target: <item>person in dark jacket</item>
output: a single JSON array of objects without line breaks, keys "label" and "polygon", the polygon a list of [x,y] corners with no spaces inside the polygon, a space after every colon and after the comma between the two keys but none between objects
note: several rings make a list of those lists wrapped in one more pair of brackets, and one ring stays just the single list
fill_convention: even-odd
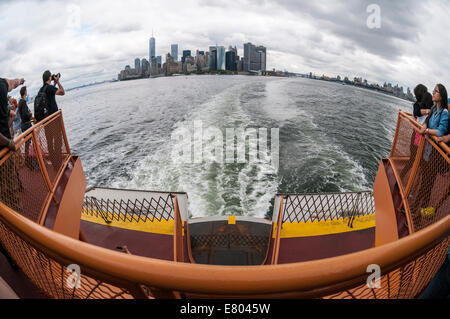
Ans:
[{"label": "person in dark jacket", "polygon": [[[22,206],[20,198],[17,194],[18,192],[23,191],[23,186],[19,178],[15,160],[15,156],[9,156],[6,160],[0,167],[0,200],[9,207],[13,209],[18,213],[22,213]],[[16,151],[17,149],[10,133],[11,111],[8,107],[8,93],[24,83],[25,79],[16,79],[12,80],[8,79],[0,78],[0,148],[6,147],[11,151]]]},{"label": "person in dark jacket", "polygon": [[416,99],[416,101],[413,106],[413,114],[416,119],[429,114],[432,106],[433,106],[432,96],[428,91],[428,89],[423,84],[419,84],[415,87],[414,92]]},{"label": "person in dark jacket", "polygon": [[[22,117],[21,118],[21,129],[24,134],[30,127],[31,129],[34,118],[27,104],[27,90],[26,86],[23,86],[20,91],[21,98],[19,102],[18,116]],[[28,140],[25,144],[25,164],[31,169],[37,168],[37,164],[36,164],[34,159],[29,156],[29,151],[31,140]]]},{"label": "person in dark jacket", "polygon": [[[413,111],[414,119],[420,123],[420,124],[424,124],[427,116],[430,112],[433,106],[432,95],[428,91],[426,87],[422,84],[418,84],[414,90],[416,101],[413,106]],[[410,156],[408,161],[400,173],[400,178],[403,180],[412,167],[415,160],[418,148],[420,141],[420,134],[413,130],[411,137],[410,148]]]},{"label": "person in dark jacket", "polygon": [[16,151],[15,145],[10,133],[10,118],[11,114],[8,105],[8,92],[10,92],[25,82],[24,78],[9,80],[11,79],[0,78],[0,147],[8,147],[11,151]]},{"label": "person in dark jacket", "polygon": [[27,90],[26,86],[23,86],[20,91],[21,98],[19,102],[19,110],[18,108],[19,115],[21,119],[21,128],[22,132],[24,132],[28,130],[28,129],[32,127],[33,117],[33,116],[27,104],[27,96],[28,98]]},{"label": "person in dark jacket", "polygon": [[[45,126],[45,133],[47,142],[48,150],[52,164],[53,168],[56,172],[59,170],[62,163],[62,128],[59,121],[53,121],[50,125]],[[55,99],[56,95],[62,96],[65,95],[65,91],[63,87],[60,82],[60,76],[59,74],[53,77],[51,72],[48,70],[43,73],[43,85],[42,90],[46,93],[49,105],[49,116],[54,113],[58,111],[58,107]],[[52,80],[55,83],[52,86]],[[55,88],[57,84],[58,88]]]}]

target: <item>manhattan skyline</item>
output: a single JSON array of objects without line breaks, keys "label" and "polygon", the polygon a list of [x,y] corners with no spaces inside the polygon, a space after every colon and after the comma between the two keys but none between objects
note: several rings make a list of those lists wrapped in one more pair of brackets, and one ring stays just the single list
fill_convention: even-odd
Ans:
[{"label": "manhattan skyline", "polygon": [[[304,3],[289,0],[241,1],[231,4],[218,1],[174,1],[169,4],[162,1],[147,2],[143,1],[112,2],[100,0],[94,3],[86,0],[63,2],[49,0],[44,2],[30,1],[7,1],[0,4],[0,27],[7,31],[0,34],[0,66],[4,77],[25,77],[30,88],[40,86],[42,72],[46,69],[63,74],[62,81],[68,86],[116,78],[118,70],[131,63],[130,57],[147,57],[152,29],[157,40],[155,55],[165,57],[172,44],[178,43],[178,56],[185,49],[207,48],[214,43],[236,44],[241,57],[244,43],[263,43],[270,51],[267,61],[267,69],[277,69],[301,73],[312,72],[316,74],[359,76],[381,83],[389,82],[412,88],[420,82],[431,88],[437,83],[450,84],[450,62],[446,41],[440,40],[442,30],[450,30],[450,4],[427,1],[409,1],[405,3],[379,1],[381,28],[370,29],[366,24],[369,14],[366,7],[373,2],[352,0],[341,5],[331,1]],[[21,13],[20,23],[16,20],[17,12]]]},{"label": "manhattan skyline", "polygon": [[165,61],[163,65],[162,60],[162,56],[155,56],[156,48],[156,40],[153,34],[149,41],[149,59],[136,57],[134,61],[134,69],[128,63],[123,70],[121,70],[117,77],[118,81],[152,77],[166,76],[183,73],[187,74],[195,72],[196,74],[207,72],[224,71],[235,74],[260,75],[267,70],[267,48],[262,45],[255,45],[249,42],[244,44],[243,56],[239,56],[237,47],[229,45],[227,52],[222,45],[209,46],[209,51],[196,49],[194,55],[193,50],[182,50],[181,60],[178,62],[178,44],[171,44],[170,51],[165,56]]}]

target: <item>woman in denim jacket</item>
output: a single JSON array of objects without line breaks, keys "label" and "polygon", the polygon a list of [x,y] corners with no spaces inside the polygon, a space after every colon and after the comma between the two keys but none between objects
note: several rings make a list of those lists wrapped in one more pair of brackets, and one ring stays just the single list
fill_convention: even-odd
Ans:
[{"label": "woman in denim jacket", "polygon": [[[449,124],[448,131],[446,136],[443,136],[438,138],[438,142],[442,142],[445,143],[450,146],[450,121]],[[450,106],[450,97],[448,100],[448,106]],[[447,109],[448,111],[448,108]]]},{"label": "woman in denim jacket", "polygon": [[446,88],[441,84],[437,84],[433,92],[433,101],[435,104],[431,111],[431,115],[429,119],[428,124],[425,123],[421,130],[421,134],[427,134],[433,136],[441,137],[447,134],[448,128],[448,121],[449,117],[447,107],[447,102],[448,98]]},{"label": "woman in denim jacket", "polygon": [[[449,165],[441,155],[437,151],[433,149],[432,145],[427,141],[424,148],[423,157],[420,164],[420,169],[422,173],[421,191],[417,196],[412,208],[414,211],[419,210],[422,217],[431,220],[437,213],[446,197],[445,195],[434,207],[424,207],[424,205],[430,205],[431,194],[434,187],[435,181],[438,175],[444,175],[448,173]],[[427,122],[423,126],[420,133],[440,138],[448,134],[449,115],[447,108],[448,95],[445,87],[441,84],[437,84],[433,92],[433,101],[435,104],[432,109]]]}]

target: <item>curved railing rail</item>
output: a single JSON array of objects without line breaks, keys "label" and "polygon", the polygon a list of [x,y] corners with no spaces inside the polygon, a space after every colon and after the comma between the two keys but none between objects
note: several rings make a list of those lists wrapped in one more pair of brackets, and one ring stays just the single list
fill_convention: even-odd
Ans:
[{"label": "curved railing rail", "polygon": [[[433,220],[402,239],[377,247],[342,256],[298,263],[261,266],[214,266],[164,261],[126,254],[92,245],[54,232],[41,226],[4,202],[0,204],[0,241],[6,251],[34,284],[49,297],[56,298],[137,298],[158,297],[173,298],[182,296],[191,297],[271,297],[318,298],[412,298],[417,296],[426,286],[447,256],[447,251],[450,241],[450,217],[447,210],[441,217],[440,209],[449,203],[446,198],[436,215],[420,218]],[[382,275],[379,288],[367,286],[368,265],[379,265]],[[415,157],[408,182],[412,184],[420,175],[420,158]],[[397,156],[396,149],[390,159],[398,178],[401,161],[408,161],[407,156]],[[448,149],[441,148],[430,139],[432,148],[449,164]],[[82,271],[77,284],[77,276],[66,269],[72,269],[76,266]],[[393,148],[398,148],[402,139],[397,131]],[[442,199],[441,192],[432,192],[431,200]],[[400,112],[399,118],[406,119],[413,128],[413,123]],[[409,205],[409,198],[404,196],[405,208]],[[174,211],[179,214],[175,195]],[[179,224],[176,232],[182,234]],[[422,163],[422,171],[427,168]]]},{"label": "curved railing rail", "polygon": [[[177,263],[125,254],[91,245],[54,232],[38,225],[21,216],[6,206],[0,204],[2,215],[0,219],[0,238],[6,249],[35,285],[50,297],[63,298],[70,296],[67,292],[67,279],[70,274],[65,270],[68,265],[75,264],[81,268],[80,288],[72,291],[73,297],[82,298],[100,297],[111,299],[113,291],[123,297],[145,297],[139,288],[143,285],[156,288],[167,296],[180,292],[206,295],[210,296],[263,297],[325,297],[338,293],[348,296],[355,296],[352,290],[364,290],[368,298],[380,295],[390,298],[412,298],[423,289],[446,257],[450,231],[450,215],[423,230],[392,243],[378,247],[343,256],[293,264],[262,266],[214,266],[194,264]],[[377,290],[365,286],[368,277],[367,266],[377,264],[381,268],[382,283],[387,283]],[[111,293],[103,292],[103,288]]]}]

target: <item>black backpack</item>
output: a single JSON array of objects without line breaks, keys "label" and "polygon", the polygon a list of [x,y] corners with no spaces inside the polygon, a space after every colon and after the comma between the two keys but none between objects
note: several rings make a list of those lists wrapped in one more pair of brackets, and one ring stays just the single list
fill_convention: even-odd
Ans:
[{"label": "black backpack", "polygon": [[50,114],[49,101],[48,97],[45,91],[46,85],[44,85],[40,90],[34,101],[34,115],[37,123],[44,119]]}]

